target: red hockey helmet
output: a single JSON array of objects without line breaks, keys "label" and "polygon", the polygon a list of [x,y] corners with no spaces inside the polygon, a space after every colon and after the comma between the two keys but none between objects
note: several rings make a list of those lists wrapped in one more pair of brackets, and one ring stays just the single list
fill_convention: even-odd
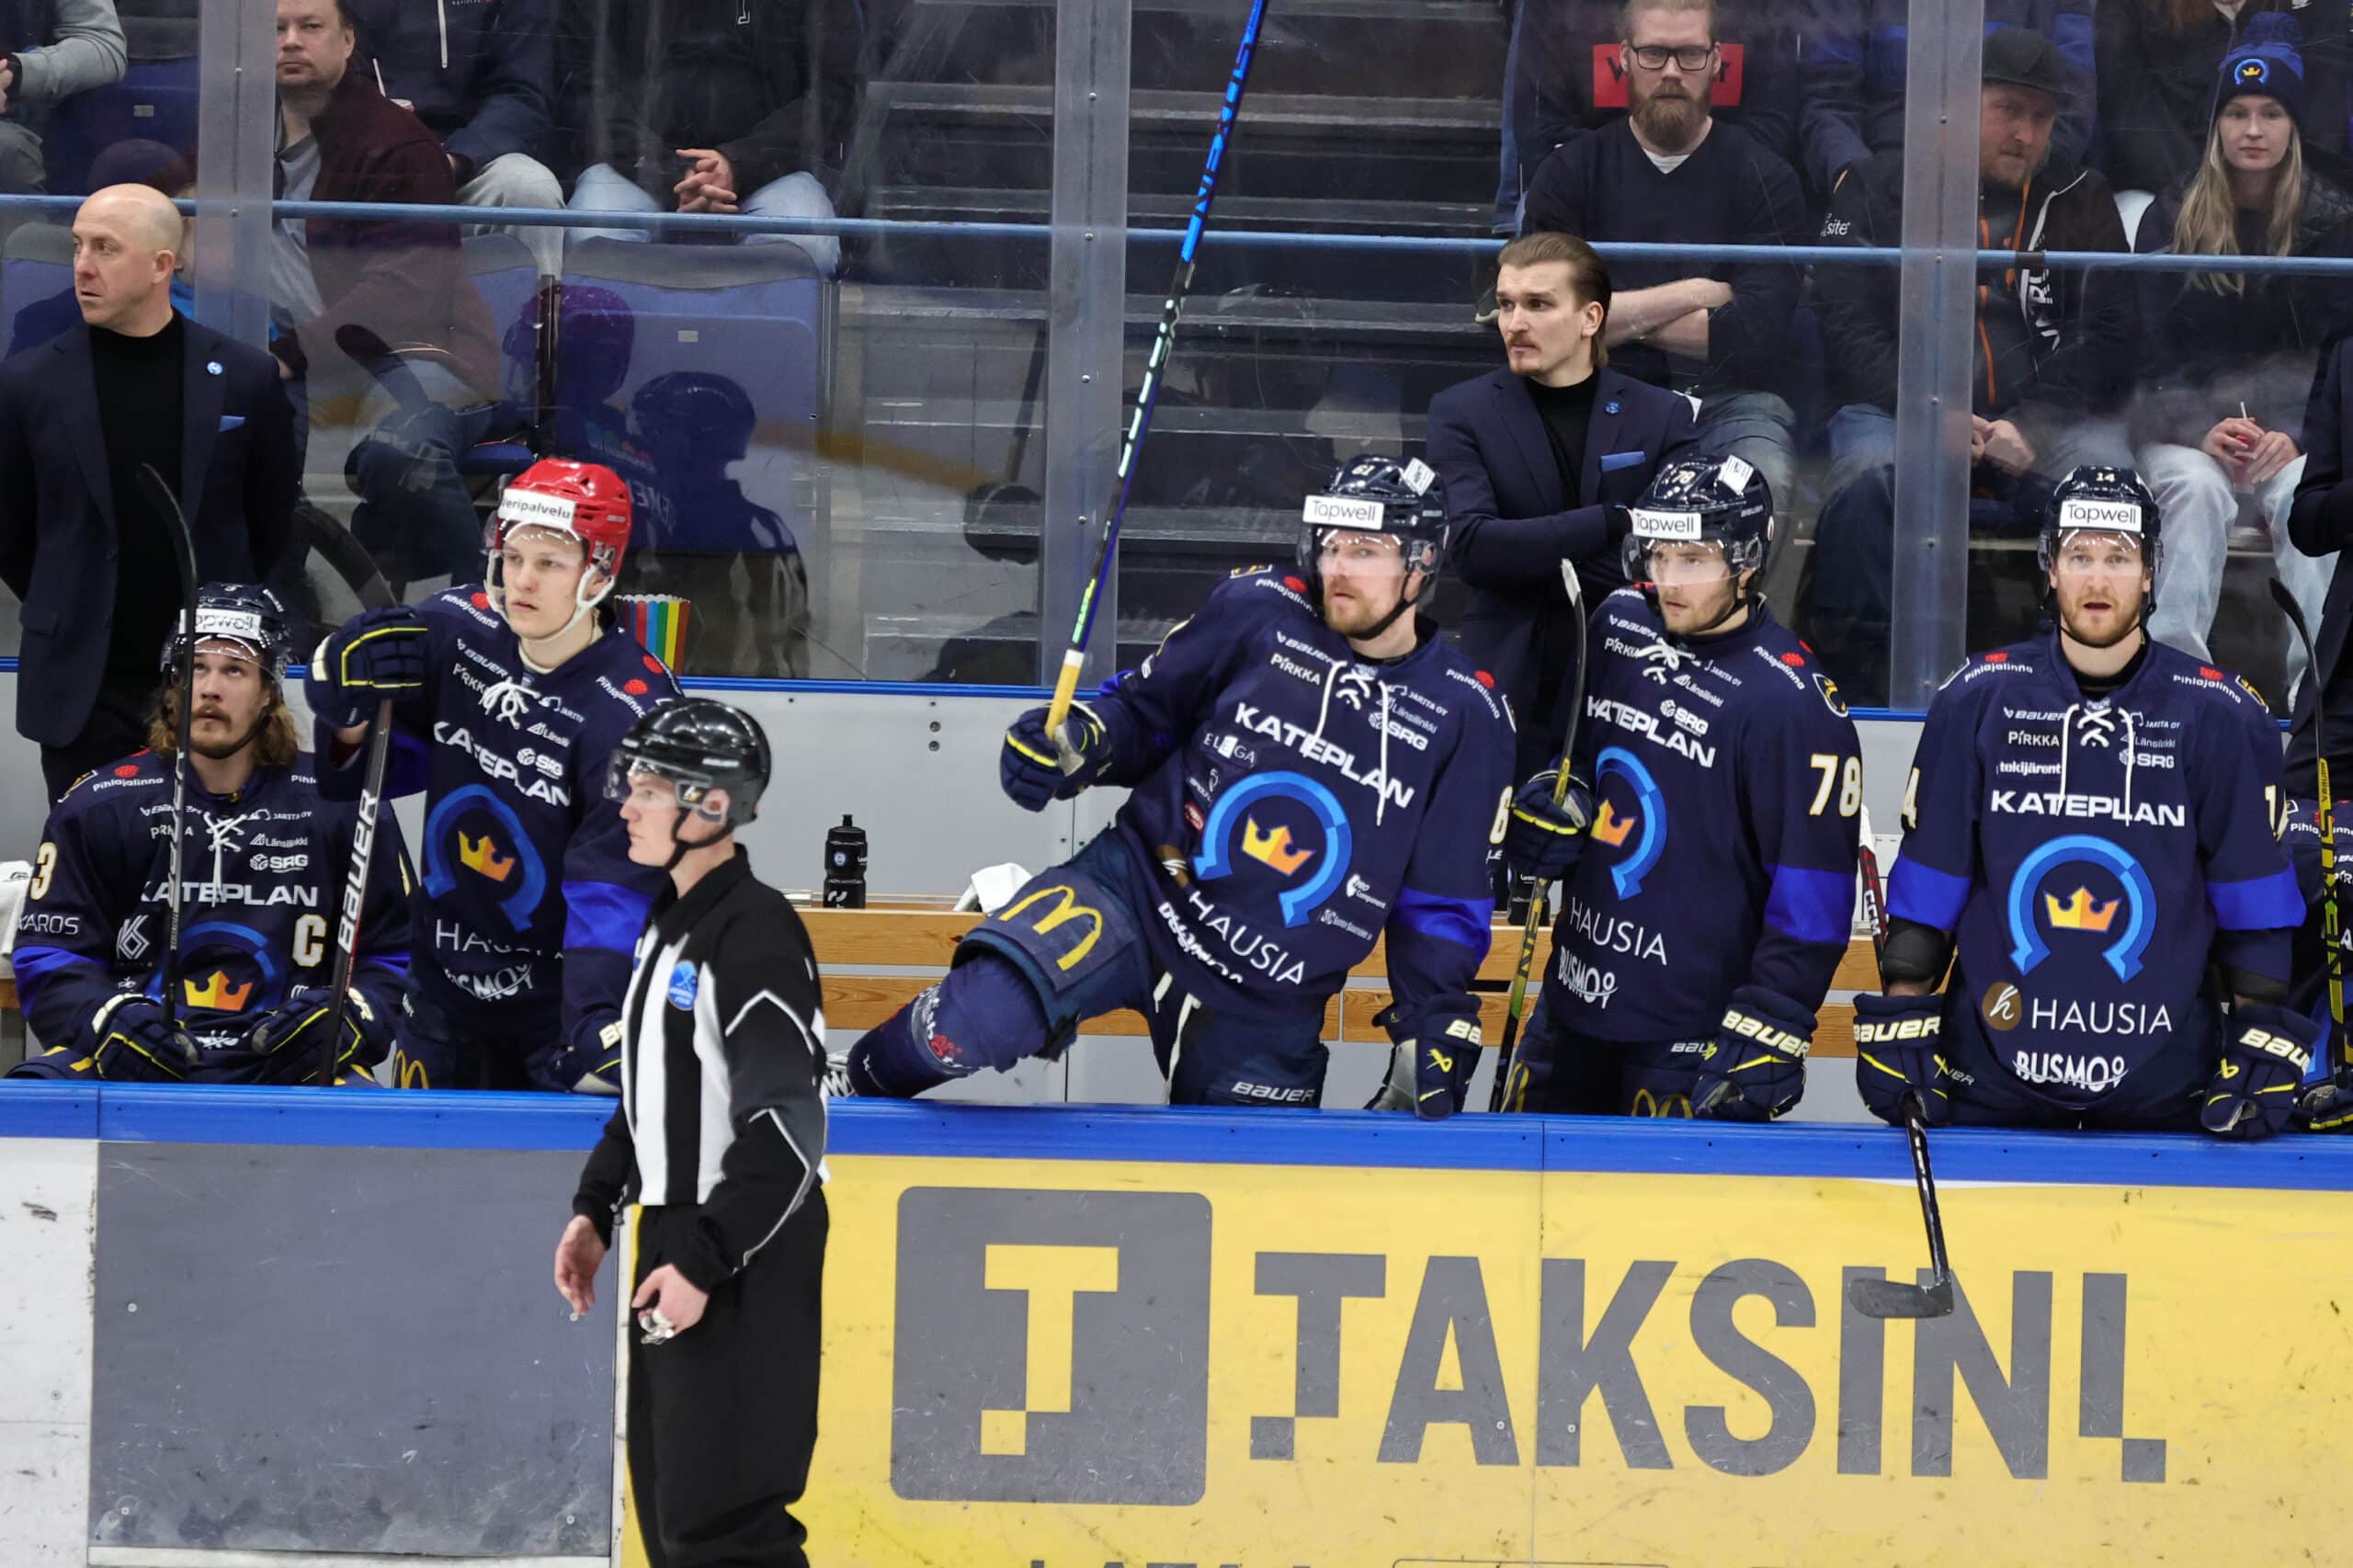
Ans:
[{"label": "red hockey helmet", "polygon": [[551,458],[539,460],[506,485],[486,530],[487,584],[494,599],[501,600],[501,556],[509,530],[523,528],[540,528],[579,539],[585,549],[586,564],[603,578],[592,594],[585,573],[577,597],[582,611],[593,608],[612,591],[627,551],[632,528],[632,503],[628,486],[611,468],[598,464]]}]

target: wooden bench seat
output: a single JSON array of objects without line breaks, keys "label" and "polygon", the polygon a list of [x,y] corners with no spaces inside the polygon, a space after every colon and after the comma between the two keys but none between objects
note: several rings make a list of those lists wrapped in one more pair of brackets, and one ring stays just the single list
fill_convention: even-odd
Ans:
[{"label": "wooden bench seat", "polygon": [[[804,908],[802,913],[823,971],[825,1020],[832,1028],[863,1030],[881,1022],[936,980],[949,965],[956,942],[983,918],[976,914],[946,912],[933,906],[876,906],[862,910]],[[1352,971],[1347,987],[1327,1006],[1323,1034],[1327,1043],[1386,1043],[1386,1035],[1372,1021],[1390,1003],[1384,945],[1378,941],[1369,957]],[[1518,955],[1519,931],[1498,924],[1477,982],[1488,1041],[1500,1042],[1507,994]],[[1853,1008],[1835,1001],[1822,1007],[1813,1050],[1817,1056],[1852,1057]],[[1876,989],[1871,945],[1859,937],[1851,943],[1833,982],[1834,990]],[[1121,1011],[1086,1025],[1086,1034],[1142,1037],[1147,1029],[1142,1015]],[[1530,986],[1538,983],[1552,954],[1549,932],[1539,935]]]}]

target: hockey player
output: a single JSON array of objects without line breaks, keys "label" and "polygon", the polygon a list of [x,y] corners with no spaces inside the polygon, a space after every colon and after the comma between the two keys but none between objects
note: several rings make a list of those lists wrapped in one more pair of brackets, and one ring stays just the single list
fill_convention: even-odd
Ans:
[{"label": "hockey player", "polygon": [[750,716],[718,701],[688,698],[638,721],[612,755],[605,792],[620,801],[632,862],[669,877],[640,939],[623,1012],[622,1102],[586,1164],[555,1259],[555,1284],[578,1314],[588,1311],[620,1206],[632,1194],[642,1203],[633,1305],[643,1335],[630,1350],[627,1446],[641,1535],[654,1568],[718,1562],[805,1567],[804,1529],[788,1510],[803,1493],[816,1434],[824,1259],[827,1235],[824,1029],[817,970],[805,930],[787,898],[755,880],[734,829],[751,819],[772,770],[767,739]]},{"label": "hockey player", "polygon": [[1478,1007],[1468,988],[1487,949],[1493,902],[1486,864],[1508,799],[1511,719],[1483,676],[1444,642],[1422,608],[1446,535],[1443,505],[1428,468],[1369,455],[1343,466],[1324,494],[1307,498],[1297,570],[1251,569],[1230,578],[1138,668],[1119,674],[1050,737],[1040,708],[1011,726],[1000,758],[1001,785],[1031,811],[1099,783],[1132,786],[1113,824],[1070,860],[1038,876],[961,941],[949,974],[855,1045],[845,1075],[852,1093],[907,1096],[978,1070],[1059,1053],[1085,1019],[1126,1007],[1144,1013],[1173,1103],[1318,1106],[1328,1053],[1320,1040],[1325,1006],[1384,929],[1394,1006],[1391,1073],[1377,1105],[1439,1118],[1457,1108],[1480,1042]]},{"label": "hockey player", "polygon": [[277,599],[260,587],[210,585],[199,598],[184,838],[180,984],[176,1023],[166,1024],[163,1001],[181,640],[165,648],[166,679],[150,722],[150,748],[80,779],[51,812],[13,949],[16,976],[31,1033],[49,1047],[11,1074],[37,1078],[275,1084],[317,1083],[323,1051],[334,1050],[341,1081],[358,1084],[387,1053],[408,960],[410,880],[397,824],[389,811],[380,813],[347,1007],[338,1032],[331,995],[335,934],[358,808],[323,800],[280,690],[287,632]]},{"label": "hockey player", "polygon": [[1773,617],[1759,594],[1774,506],[1766,480],[1738,457],[1677,460],[1662,470],[1630,516],[1623,556],[1630,584],[1597,607],[1586,644],[1590,674],[1574,746],[1571,797],[1556,808],[1552,770],[1528,781],[1515,800],[1506,854],[1518,872],[1565,882],[1550,971],[1513,1064],[1506,1101],[1514,1109],[1767,1120],[1798,1103],[1816,1013],[1850,937],[1861,785],[1858,736],[1840,695],[1797,638]]},{"label": "hockey player", "polygon": [[1890,926],[1881,966],[1884,994],[1857,998],[1858,1081],[1869,1108],[1897,1124],[1915,1100],[1925,1120],[2035,1127],[2192,1129],[2239,1138],[2266,1137],[2286,1125],[2321,1031],[2288,1006],[2290,939],[2304,910],[2282,845],[2281,744],[2265,705],[2246,682],[2150,639],[2144,626],[2162,544],[2157,504],[2131,471],[2086,465],[2063,479],[2047,506],[2040,544],[2056,623],[2032,640],[1970,658],[1933,699],[1906,789],[1903,850],[1889,881]]},{"label": "hockey player", "polygon": [[627,489],[608,468],[542,459],[507,485],[489,529],[486,582],[358,617],[323,642],[307,687],[321,729],[322,786],[331,792],[358,790],[362,751],[379,699],[392,699],[396,729],[387,794],[426,793],[422,892],[415,912],[415,965],[395,1049],[402,1087],[519,1088],[612,1093],[620,1051],[619,1009],[631,950],[662,877],[630,861],[621,817],[600,791],[609,752],[633,722],[677,693],[670,671],[601,610],[625,557],[631,519]]}]

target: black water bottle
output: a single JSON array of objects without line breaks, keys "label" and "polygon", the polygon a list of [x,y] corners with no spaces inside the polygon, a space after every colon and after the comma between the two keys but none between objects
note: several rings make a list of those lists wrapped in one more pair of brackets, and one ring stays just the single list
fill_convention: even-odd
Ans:
[{"label": "black water bottle", "polygon": [[867,834],[846,813],[839,826],[828,830],[825,842],[825,871],[822,901],[826,907],[863,908],[866,904]]}]

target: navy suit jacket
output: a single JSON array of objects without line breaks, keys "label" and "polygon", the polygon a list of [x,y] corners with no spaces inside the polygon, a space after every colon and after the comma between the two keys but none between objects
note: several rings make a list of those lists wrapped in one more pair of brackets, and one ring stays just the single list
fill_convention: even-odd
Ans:
[{"label": "navy suit jacket", "polygon": [[[2302,432],[2305,467],[2293,498],[2289,525],[2292,543],[2305,554],[2321,556],[2353,545],[2353,334],[2331,341],[2321,356]],[[2348,618],[2353,618],[2353,578],[2341,559],[2329,586],[2318,627],[2313,629],[2317,666],[2302,684],[2287,749],[2286,770],[2291,792],[2306,798],[2316,797],[2314,699],[2332,686],[2346,651]],[[2347,756],[2347,725],[2353,718],[2340,710],[2329,714],[2333,757]],[[2331,785],[2341,798],[2347,786],[2333,776]]]},{"label": "navy suit jacket", "polygon": [[[118,569],[176,574],[171,560],[119,562],[118,531],[87,327],[77,323],[60,336],[0,362],[0,577],[24,604],[18,674],[17,731],[37,743],[62,746],[77,737],[93,709],[108,652]],[[291,410],[272,357],[186,321],[182,473],[169,477],[190,522],[199,581],[260,582],[286,548],[300,483]]]},{"label": "navy suit jacket", "polygon": [[1574,562],[1589,607],[1626,580],[1617,553],[1623,532],[1611,529],[1608,509],[1638,502],[1659,467],[1691,445],[1695,419],[1688,399],[1604,368],[1598,375],[1576,494],[1566,494],[1541,417],[1517,374],[1505,369],[1443,391],[1429,404],[1427,453],[1443,485],[1449,522],[1449,565],[1467,589],[1459,641],[1464,654],[1492,676],[1511,702],[1519,731],[1518,779],[1557,759],[1559,726],[1554,700],[1582,652],[1573,629],[1562,566]]}]

